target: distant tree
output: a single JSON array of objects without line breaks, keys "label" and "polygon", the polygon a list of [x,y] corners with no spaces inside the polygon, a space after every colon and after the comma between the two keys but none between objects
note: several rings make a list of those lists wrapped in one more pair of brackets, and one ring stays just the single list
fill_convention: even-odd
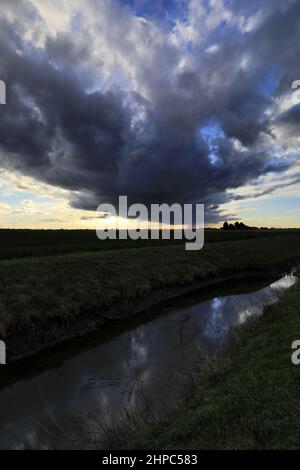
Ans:
[{"label": "distant tree", "polygon": [[[223,223],[222,229],[225,230],[259,230],[259,228],[254,226],[252,227],[247,225],[242,222],[238,222],[237,220],[234,224],[232,223],[228,223],[227,221]],[[265,228],[264,228],[262,229],[267,229]]]}]

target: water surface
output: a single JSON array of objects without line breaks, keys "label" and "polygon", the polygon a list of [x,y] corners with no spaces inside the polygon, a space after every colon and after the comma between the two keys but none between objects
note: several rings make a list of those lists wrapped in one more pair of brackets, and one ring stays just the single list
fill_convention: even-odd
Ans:
[{"label": "water surface", "polygon": [[265,305],[276,302],[283,291],[295,283],[296,277],[291,273],[266,286],[260,282],[232,283],[208,291],[197,296],[193,294],[180,301],[176,300],[148,314],[146,323],[140,324],[136,322],[128,328],[105,336],[92,335],[61,347],[56,352],[49,352],[23,366],[16,372],[6,368],[7,381],[0,391],[0,448],[27,449],[59,448],[65,446],[66,439],[78,429],[82,430],[82,423],[86,422],[86,432],[91,431],[90,423],[97,419],[97,432],[104,423],[119,419],[124,409],[138,408],[141,413],[149,408],[169,406],[178,399],[203,353],[212,354],[225,343],[231,328],[245,323],[250,317],[261,314]]}]

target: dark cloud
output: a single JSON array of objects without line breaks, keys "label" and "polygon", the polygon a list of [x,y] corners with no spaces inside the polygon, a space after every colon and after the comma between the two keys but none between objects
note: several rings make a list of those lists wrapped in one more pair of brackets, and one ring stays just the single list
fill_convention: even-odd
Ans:
[{"label": "dark cloud", "polygon": [[294,106],[287,111],[281,114],[277,121],[276,120],[277,125],[285,127],[286,131],[288,135],[295,135],[295,136],[299,135],[300,127],[300,102],[299,104]]},{"label": "dark cloud", "polygon": [[[4,17],[0,22],[0,77],[7,81],[9,92],[8,105],[0,108],[0,162],[3,167],[13,169],[56,186],[76,191],[69,202],[74,207],[94,210],[102,202],[115,201],[120,194],[127,194],[130,200],[138,202],[205,202],[209,210],[208,220],[217,221],[219,204],[229,201],[228,189],[237,188],[270,172],[283,172],[293,163],[284,158],[273,158],[263,146],[263,136],[271,136],[269,118],[265,112],[273,99],[261,89],[267,72],[273,66],[280,71],[280,83],[274,93],[278,93],[290,66],[297,72],[299,66],[294,64],[298,57],[300,4],[292,2],[280,2],[272,9],[273,2],[266,2],[262,21],[251,33],[243,34],[228,26],[225,30],[215,32],[215,37],[223,39],[216,54],[202,54],[194,47],[194,63],[180,70],[173,67],[179,57],[175,46],[167,45],[154,50],[138,67],[137,76],[147,89],[147,97],[131,92],[125,86],[123,91],[117,90],[88,92],[81,66],[92,60],[93,52],[89,47],[89,39],[80,43],[69,32],[47,37],[44,48],[28,45],[24,39],[24,26],[21,18],[13,23]],[[210,144],[199,130],[212,122],[219,126],[223,136],[211,136]],[[299,109],[295,109],[280,118],[282,123],[299,122]],[[251,57],[250,66],[245,71],[240,65],[243,55]],[[250,14],[249,2],[239,2],[239,11]],[[30,15],[24,6],[24,23]],[[216,159],[212,159],[211,145]],[[290,50],[293,42],[295,51]],[[41,21],[36,15],[35,22]]]},{"label": "dark cloud", "polygon": [[90,58],[91,54],[86,43],[85,44],[74,42],[69,34],[65,33],[61,33],[54,37],[48,37],[46,41],[45,48],[46,54],[50,62],[52,61],[57,64],[64,66],[69,65],[74,66],[74,64],[78,64],[84,62]]}]

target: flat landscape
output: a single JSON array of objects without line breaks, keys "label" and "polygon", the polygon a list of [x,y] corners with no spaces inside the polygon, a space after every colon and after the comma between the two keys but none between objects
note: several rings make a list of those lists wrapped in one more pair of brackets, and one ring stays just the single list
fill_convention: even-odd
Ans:
[{"label": "flat landscape", "polygon": [[46,347],[53,345],[122,319],[130,318],[167,299],[184,294],[189,291],[231,279],[250,276],[276,276],[296,265],[300,258],[300,231],[216,231],[212,230],[205,233],[205,246],[202,250],[193,252],[185,251],[184,244],[172,241],[118,241],[113,249],[113,241],[103,242],[97,240],[94,232],[84,231],[0,231],[1,249],[0,274],[2,282],[0,301],[1,335],[6,339],[10,353],[9,361],[35,353]]},{"label": "flat landscape", "polygon": [[[0,260],[11,259],[34,257],[41,257],[76,253],[99,252],[111,250],[134,248],[140,248],[152,246],[168,246],[176,244],[182,244],[183,240],[162,240],[160,235],[160,240],[109,240],[101,241],[97,238],[94,230],[30,230],[8,229],[0,229]],[[205,230],[205,244],[224,241],[228,241],[279,236],[288,236],[292,234],[300,234],[300,230],[257,230],[241,231]]]},{"label": "flat landscape", "polygon": [[[220,464],[269,464],[269,454],[204,452],[200,450],[300,449],[300,0],[293,0],[0,0],[0,450],[97,450],[82,454],[84,466],[94,457],[98,464],[127,464],[133,468],[143,463],[158,464]],[[287,455],[275,455],[275,466],[287,462]]]},{"label": "flat landscape", "polygon": [[[34,231],[2,230],[0,234],[0,274],[2,282],[0,296],[0,332],[7,345],[9,365],[1,379],[0,395],[9,400],[10,406],[18,406],[20,396],[28,386],[35,390],[40,380],[39,370],[49,381],[49,390],[54,394],[64,375],[73,383],[77,375],[62,371],[86,356],[75,340],[80,336],[97,361],[96,374],[104,373],[107,364],[109,373],[122,374],[127,351],[118,352],[123,338],[128,338],[128,345],[140,344],[141,351],[134,348],[134,360],[139,364],[139,356],[154,342],[158,355],[158,369],[154,376],[161,388],[164,380],[158,375],[169,349],[160,351],[153,329],[148,343],[143,335],[138,341],[140,328],[149,329],[156,314],[162,316],[161,326],[170,310],[172,299],[177,302],[178,316],[164,340],[167,345],[178,329],[179,339],[189,332],[189,322],[184,326],[189,310],[180,310],[180,303],[189,295],[202,293],[202,303],[190,300],[196,307],[196,320],[204,322],[227,321],[236,310],[238,326],[245,308],[241,295],[230,296],[238,282],[248,282],[241,289],[249,303],[249,319],[243,325],[229,330],[230,338],[222,349],[207,356],[196,349],[180,371],[180,381],[166,368],[176,388],[188,376],[185,391],[170,409],[160,410],[153,404],[150,414],[129,408],[118,396],[118,407],[112,400],[110,415],[116,412],[118,425],[102,425],[102,412],[91,400],[93,424],[89,424],[84,407],[75,429],[73,424],[61,438],[49,439],[52,417],[42,433],[36,426],[40,444],[52,448],[167,449],[230,449],[299,448],[299,369],[291,364],[291,344],[296,338],[300,325],[300,284],[297,280],[274,305],[265,307],[263,314],[258,316],[251,310],[259,300],[259,284],[266,285],[290,272],[298,273],[300,260],[300,230],[257,230],[241,231],[205,230],[205,247],[199,251],[186,251],[182,242],[172,240],[142,241],[99,241],[93,231]],[[103,378],[93,378],[101,394],[106,393],[105,404],[119,390],[118,379]],[[78,363],[79,382],[73,385],[77,389],[93,363]],[[66,384],[51,406],[57,408],[65,395],[72,398]],[[105,335],[107,330],[111,342],[90,337],[91,332]],[[74,417],[71,411],[61,418],[64,428]],[[20,416],[14,425],[28,427],[28,418]],[[205,338],[205,331],[195,325],[192,329],[194,335]],[[36,413],[35,402],[28,399],[28,413]],[[20,390],[16,395],[10,394],[9,387],[16,382]],[[212,307],[205,321],[205,298]],[[6,446],[14,445],[16,439],[8,434]],[[188,369],[199,362],[190,381]],[[269,289],[264,302],[268,305],[268,295],[275,295],[276,290]],[[214,316],[216,298],[218,302],[219,321]],[[51,369],[53,364],[58,373],[52,379]],[[174,346],[181,362],[181,347]],[[125,331],[128,322],[128,333],[120,334],[119,325]],[[150,355],[144,366],[147,372],[151,359]],[[53,345],[62,347],[55,356]],[[135,400],[139,401],[139,393],[132,390]],[[154,313],[148,328],[150,308]],[[228,310],[223,310],[224,302],[229,302]],[[214,336],[220,330],[216,322]],[[71,362],[64,364],[63,354]],[[75,342],[71,348],[68,341],[72,338]],[[120,360],[120,372],[115,371]],[[14,418],[8,413],[8,421]]]}]

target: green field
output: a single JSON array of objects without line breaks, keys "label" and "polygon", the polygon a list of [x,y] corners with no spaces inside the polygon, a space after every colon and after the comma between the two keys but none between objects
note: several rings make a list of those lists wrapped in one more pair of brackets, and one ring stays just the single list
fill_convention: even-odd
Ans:
[{"label": "green field", "polygon": [[[0,229],[0,260],[5,259],[13,259],[17,258],[49,256],[82,252],[100,252],[110,250],[134,248],[141,248],[149,246],[168,246],[176,244],[183,244],[182,240],[130,240],[110,240],[100,241],[96,236],[95,231],[89,230],[28,230]],[[246,239],[276,236],[288,236],[294,233],[300,233],[300,230],[271,230],[249,231],[237,231],[205,230],[205,243]]]},{"label": "green field", "polygon": [[[186,292],[230,279],[252,276],[259,278],[277,276],[300,263],[300,231],[255,231],[240,232],[206,231],[206,243],[201,251],[186,251],[182,242],[166,241],[98,241],[91,231],[1,231],[0,236],[0,275],[1,279],[0,302],[0,335],[7,343],[8,361],[39,353],[43,349],[92,330],[109,326],[113,334],[120,321],[125,322],[138,313],[141,317],[147,308]],[[300,448],[300,400],[298,390],[300,382],[300,368],[291,365],[291,345],[300,330],[300,282],[285,293],[277,304],[267,308],[263,316],[251,322],[245,329],[236,331],[231,347],[223,355],[207,362],[206,368],[199,369],[197,382],[173,412],[147,424],[139,422],[138,428],[127,422],[125,434],[120,430],[112,433],[115,448],[168,449],[184,450],[195,449],[239,449]]]},{"label": "green field", "polygon": [[[2,282],[0,294],[0,334],[7,339],[8,346],[15,356],[19,357],[101,326],[105,323],[128,318],[165,299],[181,294],[187,289],[199,287],[228,278],[233,278],[251,273],[257,275],[275,275],[300,261],[300,235],[298,231],[264,232],[229,232],[215,231],[207,232],[213,243],[207,242],[201,251],[186,252],[182,243],[176,245],[171,241],[163,241],[162,245],[133,247],[129,244],[118,250],[118,241],[113,249],[113,241],[107,242],[110,249],[88,251],[83,236],[90,240],[91,232],[49,232],[13,231],[10,245],[8,231],[0,235],[7,244],[2,245],[3,258],[0,262],[0,275]],[[22,257],[15,259],[5,252],[7,246],[12,250],[18,247]],[[74,253],[63,253],[65,245]]]},{"label": "green field", "polygon": [[[239,333],[238,338],[229,352],[199,375],[199,383],[186,399],[178,407],[176,411],[162,420],[132,434],[129,446],[134,449],[174,449],[178,450],[201,449],[300,449],[300,366],[292,365],[291,358],[292,351],[291,346],[293,341],[300,338],[300,281],[295,286],[289,289],[277,304],[267,308],[262,316],[254,321],[243,331]],[[118,443],[122,447],[128,446],[128,431],[127,437]]]}]

